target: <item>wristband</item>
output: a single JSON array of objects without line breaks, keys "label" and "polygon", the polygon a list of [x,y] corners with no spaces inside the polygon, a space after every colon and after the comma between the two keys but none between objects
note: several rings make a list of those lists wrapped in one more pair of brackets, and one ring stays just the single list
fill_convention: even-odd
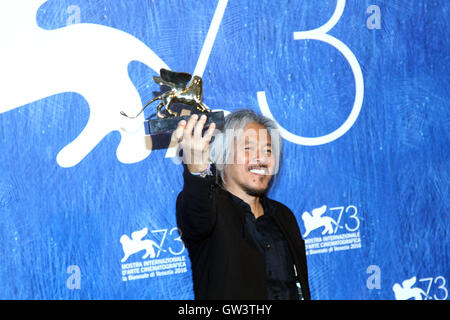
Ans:
[{"label": "wristband", "polygon": [[195,176],[199,176],[203,178],[207,176],[208,175],[212,175],[212,173],[210,169],[210,165],[208,162],[208,167],[204,170],[200,172],[194,172],[196,173],[190,172],[190,173]]}]

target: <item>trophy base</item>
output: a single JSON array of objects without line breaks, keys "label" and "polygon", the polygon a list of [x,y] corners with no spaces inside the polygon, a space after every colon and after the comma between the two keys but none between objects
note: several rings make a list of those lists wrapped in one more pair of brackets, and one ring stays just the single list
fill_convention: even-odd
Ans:
[{"label": "trophy base", "polygon": [[[173,132],[176,128],[178,124],[181,120],[188,120],[191,115],[187,115],[178,117],[150,120],[146,120],[144,125],[145,129],[146,135],[151,135],[168,134]],[[204,128],[208,128],[211,123],[214,122],[217,129],[222,129],[224,125],[224,111],[206,112],[207,119]]]}]

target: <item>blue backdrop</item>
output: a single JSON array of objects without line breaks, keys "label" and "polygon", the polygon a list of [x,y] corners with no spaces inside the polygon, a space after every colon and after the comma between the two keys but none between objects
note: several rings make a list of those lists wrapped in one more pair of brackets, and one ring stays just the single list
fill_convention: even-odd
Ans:
[{"label": "blue backdrop", "polygon": [[121,109],[132,114],[161,89],[151,78],[163,67],[200,75],[204,81],[205,102],[210,108],[231,111],[246,107],[275,118],[283,130],[284,158],[279,180],[269,196],[289,206],[296,215],[307,249],[312,299],[449,299],[449,142],[449,2],[436,0],[397,1],[375,0],[270,1],[216,0],[195,1],[175,0],[158,1],[138,0],[1,0],[0,9],[0,246],[0,299],[193,299],[189,256],[180,239],[175,218],[175,199],[182,186],[182,167],[166,148],[155,148],[155,142],[143,133],[143,116],[134,122],[119,115]]}]

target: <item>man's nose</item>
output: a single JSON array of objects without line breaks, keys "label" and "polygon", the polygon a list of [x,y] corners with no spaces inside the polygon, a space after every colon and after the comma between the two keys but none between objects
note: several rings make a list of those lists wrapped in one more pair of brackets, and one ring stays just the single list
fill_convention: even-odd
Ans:
[{"label": "man's nose", "polygon": [[256,152],[254,159],[254,162],[258,164],[267,164],[269,160],[269,157],[267,153],[264,149],[258,149]]}]

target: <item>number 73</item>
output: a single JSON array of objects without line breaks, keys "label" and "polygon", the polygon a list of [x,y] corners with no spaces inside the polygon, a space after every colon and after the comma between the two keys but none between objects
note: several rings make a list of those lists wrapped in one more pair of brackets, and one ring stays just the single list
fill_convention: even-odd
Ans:
[{"label": "number 73", "polygon": [[[153,230],[150,232],[155,233],[162,233],[162,236],[157,253],[156,252],[156,257],[159,257],[167,237],[167,234],[172,237],[172,241],[180,242],[179,243],[180,248],[178,251],[174,251],[172,247],[173,246],[169,246],[169,252],[174,255],[179,255],[183,253],[185,248],[184,244],[181,239],[180,232],[179,228],[175,227],[170,230],[168,229],[163,229]],[[174,236],[179,235],[176,237]]]},{"label": "number 73", "polygon": [[426,291],[426,296],[424,297],[425,301],[426,299],[430,299],[433,297],[429,296],[429,295],[433,282],[436,286],[440,281],[440,285],[437,288],[441,290],[439,291],[443,291],[443,296],[442,298],[438,298],[436,294],[433,294],[434,301],[435,300],[446,300],[448,296],[448,291],[445,285],[446,285],[446,279],[442,276],[438,276],[434,278],[432,277],[424,278],[417,280],[420,282],[428,282],[427,290]]}]

